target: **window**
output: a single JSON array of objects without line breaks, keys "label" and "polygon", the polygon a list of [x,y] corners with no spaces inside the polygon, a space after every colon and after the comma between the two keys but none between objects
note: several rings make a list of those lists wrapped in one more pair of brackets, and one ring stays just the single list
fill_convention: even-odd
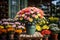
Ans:
[{"label": "window", "polygon": [[9,0],[9,16],[10,18],[14,18],[16,14],[19,10],[24,8],[27,7],[27,0]]}]

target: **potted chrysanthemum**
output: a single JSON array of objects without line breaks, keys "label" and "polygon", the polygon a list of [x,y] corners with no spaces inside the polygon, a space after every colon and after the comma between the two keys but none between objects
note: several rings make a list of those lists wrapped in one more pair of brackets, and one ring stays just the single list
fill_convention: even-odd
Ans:
[{"label": "potted chrysanthemum", "polygon": [[2,37],[2,40],[6,40],[6,34],[7,32],[5,28],[4,30],[4,26],[0,25],[0,37]]},{"label": "potted chrysanthemum", "polygon": [[45,17],[39,20],[41,21],[37,23],[36,26],[36,30],[40,32],[43,36],[44,38],[44,40],[48,40],[49,36],[50,36],[51,32],[49,29],[48,23],[49,23]]},{"label": "potted chrysanthemum", "polygon": [[47,25],[43,25],[42,30],[41,32],[44,37],[44,40],[48,40],[49,36],[50,36],[51,32],[49,29],[49,26]]},{"label": "potted chrysanthemum", "polygon": [[50,24],[53,23],[58,23],[59,19],[58,17],[52,17],[54,16],[48,18]]},{"label": "potted chrysanthemum", "polygon": [[44,13],[41,9],[34,7],[29,7],[25,8],[19,11],[16,16],[15,19],[19,19],[17,20],[21,22],[21,23],[25,23],[26,31],[27,34],[34,34],[36,29],[35,26],[36,23],[40,21],[40,19],[44,17]]},{"label": "potted chrysanthemum", "polygon": [[60,31],[59,26],[58,28],[58,24],[53,24],[55,23],[49,25],[50,29],[52,32],[52,37],[54,40],[58,40],[58,34]]},{"label": "potted chrysanthemum", "polygon": [[15,28],[12,27],[12,25],[8,25],[6,26],[7,34],[7,38],[8,36],[7,40],[13,40],[14,38],[14,34]]},{"label": "potted chrysanthemum", "polygon": [[18,40],[16,39],[20,40],[20,35],[22,32],[22,28],[23,26],[22,25],[18,25],[16,29],[15,30],[15,39]]},{"label": "potted chrysanthemum", "polygon": [[51,33],[51,31],[46,29],[47,30],[42,30],[41,33],[44,37],[45,39],[43,40],[48,40],[48,37]]}]

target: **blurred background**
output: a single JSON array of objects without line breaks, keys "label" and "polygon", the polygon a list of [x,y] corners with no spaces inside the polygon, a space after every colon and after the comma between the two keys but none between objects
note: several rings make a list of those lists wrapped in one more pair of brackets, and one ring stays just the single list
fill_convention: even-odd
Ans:
[{"label": "blurred background", "polygon": [[14,18],[17,12],[23,8],[30,6],[34,6],[39,8],[43,10],[45,13],[46,14],[45,17],[53,16],[60,17],[60,11],[59,13],[60,9],[60,0],[0,0],[0,19],[5,18]]}]

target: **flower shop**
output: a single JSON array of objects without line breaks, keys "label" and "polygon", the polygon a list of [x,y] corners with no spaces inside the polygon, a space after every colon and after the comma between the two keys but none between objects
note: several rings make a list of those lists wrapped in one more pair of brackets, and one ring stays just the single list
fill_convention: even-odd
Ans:
[{"label": "flower shop", "polygon": [[[24,38],[24,34],[26,36],[25,34],[27,34],[31,36],[35,34],[38,38],[39,37],[43,38],[41,40],[44,38],[46,40],[48,40],[48,38],[51,34],[53,36],[51,37],[55,40],[58,40],[57,36],[58,38],[58,34],[60,30],[57,23],[58,23],[59,18],[55,17],[49,17],[48,20],[44,17],[45,14],[44,13],[41,9],[34,7],[28,7],[26,8],[25,8],[21,10],[18,12],[17,13],[17,14],[14,19],[8,18],[10,19],[2,19],[0,22],[0,34],[2,38],[3,36],[3,40],[5,39],[6,35],[9,37],[8,39],[9,40],[9,38],[12,40],[14,37],[15,36],[17,36],[17,38],[21,37],[19,36],[20,34],[22,38],[23,36]],[[37,32],[38,32],[37,35],[34,33]],[[27,37],[29,37],[28,35]],[[14,34],[15,34],[16,35],[14,35]],[[39,35],[40,35],[41,36],[39,36]],[[35,36],[34,35],[34,37],[35,37]],[[22,34],[22,35],[21,35],[21,34]]]},{"label": "flower shop", "polygon": [[[32,0],[34,1],[30,0],[28,2],[28,7],[26,3],[27,3],[27,0],[23,1],[19,0],[20,1],[17,1],[17,4],[19,2],[20,3],[21,2],[23,4],[20,4],[21,9],[20,7],[20,10],[18,6],[18,8],[13,6],[15,5],[14,4],[15,4],[16,6],[15,2],[12,1],[9,1],[10,4],[11,2],[14,3],[12,4],[13,5],[9,4],[9,15],[8,19],[6,15],[6,17],[2,16],[1,15],[0,22],[0,40],[59,40],[60,26],[60,20],[59,16],[60,18],[59,10],[59,6],[53,5],[53,3],[50,3],[55,0],[49,1],[46,0],[45,2],[44,0],[37,0],[39,1],[34,0],[36,1]],[[13,9],[11,8],[16,9],[16,12],[15,10],[11,10]],[[3,4],[5,3],[2,4],[2,0],[1,3],[0,4],[4,5]],[[6,1],[3,0],[3,1],[4,2]],[[46,4],[46,1],[48,2]],[[48,9],[47,11],[45,10]],[[13,13],[15,12],[15,14]]]}]

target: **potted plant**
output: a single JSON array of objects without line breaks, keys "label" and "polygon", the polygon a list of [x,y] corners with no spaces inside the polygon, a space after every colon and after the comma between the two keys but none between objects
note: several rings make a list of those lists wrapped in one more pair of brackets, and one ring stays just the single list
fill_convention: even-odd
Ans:
[{"label": "potted plant", "polygon": [[44,37],[44,40],[48,40],[49,35],[50,37],[51,31],[46,29],[44,30],[42,30],[41,33]]},{"label": "potted plant", "polygon": [[52,30],[52,37],[54,40],[58,40],[58,34],[60,31],[60,30],[58,26],[58,24],[51,24],[49,25],[51,32]]},{"label": "potted plant", "polygon": [[13,40],[14,38],[14,33],[15,27],[14,29],[11,25],[7,25],[6,27],[7,31],[7,35],[8,39],[7,37],[8,40]]},{"label": "potted plant", "polygon": [[0,25],[0,37],[2,37],[2,40],[6,40],[6,34],[7,32],[5,28],[4,30],[4,26]]},{"label": "potted plant", "polygon": [[15,19],[18,19],[21,23],[25,23],[26,31],[27,34],[34,34],[36,29],[35,26],[36,23],[40,21],[40,19],[44,17],[44,13],[41,9],[34,7],[29,7],[25,8],[19,11],[16,16]]},{"label": "potted plant", "polygon": [[1,32],[2,32],[1,36],[2,34],[2,40],[6,40],[6,39],[7,30],[6,29],[2,29]]},{"label": "potted plant", "polygon": [[18,28],[20,29],[16,29],[15,32],[15,39],[18,40],[16,39],[21,40],[20,37],[21,32],[22,34],[22,29]]},{"label": "potted plant", "polygon": [[38,24],[36,24],[36,30],[42,34],[44,39],[44,40],[48,40],[49,35],[50,37],[51,31],[49,30],[49,26],[45,24],[46,25],[41,26]]},{"label": "potted plant", "polygon": [[56,23],[57,24],[59,20],[59,18],[57,17],[52,17],[54,16],[48,18],[50,25],[52,23]]}]

